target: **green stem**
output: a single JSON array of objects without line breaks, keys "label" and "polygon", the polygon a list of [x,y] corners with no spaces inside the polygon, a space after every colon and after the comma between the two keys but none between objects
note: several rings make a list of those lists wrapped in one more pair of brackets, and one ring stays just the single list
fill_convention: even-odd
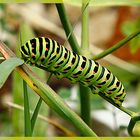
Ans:
[{"label": "green stem", "polygon": [[119,109],[125,113],[132,117],[137,116],[137,113],[130,110],[122,106],[119,106],[107,97],[103,94],[101,93],[99,93],[100,96],[106,100]]},{"label": "green stem", "polygon": [[137,97],[138,101],[137,105],[137,109],[140,110],[140,79],[138,82],[137,90],[136,94],[137,92]]},{"label": "green stem", "polygon": [[132,117],[136,115],[137,113],[130,110],[122,106],[118,107],[116,107],[127,114]]},{"label": "green stem", "polygon": [[125,38],[110,48],[97,55],[92,58],[93,60],[97,60],[102,58],[108,55],[109,54],[110,54],[121,47],[129,41],[133,39],[135,37],[140,34],[140,30],[139,30],[135,32]]},{"label": "green stem", "polygon": [[30,117],[30,113],[29,109],[30,111],[29,106],[29,102],[27,90],[27,85],[25,81],[23,81],[24,96],[24,118],[25,124],[24,122],[25,127],[24,125],[25,131],[25,135],[26,137],[31,136],[32,136],[31,124]]},{"label": "green stem", "polygon": [[[87,0],[83,0],[82,7],[82,11],[81,9],[82,15],[82,27],[81,42],[81,51],[82,49],[81,53],[84,54],[85,50],[87,50],[89,46],[89,33],[88,24],[89,26],[88,22],[89,24],[88,18],[89,20],[89,7],[87,5]],[[80,84],[80,97],[81,113],[81,117],[84,121],[84,122],[90,126],[91,121],[90,114],[90,93],[91,93],[89,89],[90,88],[84,87],[84,86]]]},{"label": "green stem", "polygon": [[[34,128],[37,117],[39,113],[40,108],[42,103],[42,98],[40,97],[37,103],[36,107],[34,111],[31,119],[31,123],[32,133],[33,133]],[[47,85],[48,83],[51,78],[52,74],[50,74],[47,80]]]},{"label": "green stem", "polygon": [[70,23],[70,22],[66,13],[66,11],[63,4],[56,4],[57,9],[61,22],[63,25],[63,27],[65,31],[66,35],[68,38],[68,40],[74,52],[77,52],[75,53],[80,54],[79,46],[75,36],[74,36],[71,24]]},{"label": "green stem", "polygon": [[135,121],[131,118],[131,120],[130,121],[127,129],[130,136],[133,136],[133,129],[135,125]]},{"label": "green stem", "polygon": [[109,102],[116,107],[122,111],[130,116],[131,118],[130,122],[127,129],[128,129],[128,134],[129,132],[130,136],[133,136],[133,129],[136,123],[136,122],[140,120],[140,114],[132,111],[122,106],[119,106],[117,105],[108,98],[102,94],[99,94],[99,95]]},{"label": "green stem", "polygon": [[33,132],[36,120],[37,120],[37,117],[42,103],[42,98],[40,97],[38,101],[32,116],[31,120],[31,124],[32,132]]},{"label": "green stem", "polygon": [[132,117],[130,121],[127,129],[128,129],[128,132],[130,136],[133,136],[133,130],[136,123],[140,121],[140,114],[138,113],[133,117]]},{"label": "green stem", "polygon": [[[86,48],[86,51],[89,47],[89,28],[88,30],[89,24],[89,7],[87,5],[87,0],[83,0],[82,7],[82,11],[81,9],[82,15],[82,27],[81,42],[81,47],[84,51]],[[86,9],[85,7],[86,5]]]},{"label": "green stem", "polygon": [[90,126],[91,124],[90,109],[90,92],[89,88],[85,88],[84,86],[80,84],[80,98],[81,112],[81,117],[86,124]]},{"label": "green stem", "polygon": [[[84,136],[96,136],[96,134],[80,119],[81,118],[77,116],[76,113],[72,112],[70,108],[68,107],[67,106],[63,101],[49,86],[35,78],[30,75],[32,80],[35,84],[37,88],[38,86],[41,90],[41,92],[38,92],[38,93],[45,102],[52,106],[52,107],[55,111],[59,112],[59,114],[63,116],[66,119],[73,122],[74,125],[81,131]],[[52,101],[54,102],[51,102]]]}]

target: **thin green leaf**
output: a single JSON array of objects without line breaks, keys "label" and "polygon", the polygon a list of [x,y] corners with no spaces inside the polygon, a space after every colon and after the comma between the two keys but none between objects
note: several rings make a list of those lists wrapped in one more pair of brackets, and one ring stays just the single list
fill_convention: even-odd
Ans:
[{"label": "thin green leaf", "polygon": [[[38,101],[38,97],[34,94],[33,93],[32,95],[33,91],[29,89],[28,90],[30,94],[29,95],[29,100],[31,97],[30,103],[31,101],[30,108],[34,108],[34,106],[36,106],[35,111],[34,109],[33,115],[31,119],[31,122],[32,134],[33,132],[34,129],[34,133],[36,135],[44,135],[45,133],[46,132],[42,130],[45,129],[47,125],[43,123],[40,121],[39,120],[35,128],[35,130],[34,128],[37,118],[39,112],[45,115],[47,115],[46,113],[48,112],[47,109],[46,105],[44,103],[43,105],[40,97]],[[18,45],[19,43],[19,49],[22,43],[23,44],[24,44],[29,40],[33,38],[35,38],[34,32],[33,31],[31,27],[28,23],[24,22],[23,22],[20,27],[20,39]],[[44,79],[46,76],[46,75],[45,71],[42,70],[35,67],[31,67],[31,69],[41,77]],[[42,106],[42,110],[41,108]]]},{"label": "thin green leaf", "polygon": [[[84,53],[86,52],[87,49],[88,51],[89,45],[89,5],[87,5],[89,1],[90,0],[82,0],[82,10],[80,11],[84,11],[82,13],[82,27],[81,42],[81,51],[82,49],[81,53],[85,55],[87,55],[88,58],[89,56],[89,55]],[[90,126],[91,125],[90,108],[90,94],[91,92],[89,88],[88,87],[84,87],[84,86],[80,84],[80,97],[81,117],[84,121],[84,122]]]},{"label": "thin green leaf", "polygon": [[39,113],[40,108],[42,103],[42,99],[40,97],[37,103],[36,107],[33,113],[31,120],[31,124],[32,132],[33,132],[36,120],[37,120],[37,117]]},{"label": "thin green leaf", "polygon": [[128,36],[123,39],[113,46],[111,48],[107,49],[101,53],[97,55],[92,58],[93,60],[97,60],[102,58],[105,57],[105,56],[110,54],[124,45],[134,38],[140,34],[140,30],[138,30],[134,32]]},{"label": "thin green leaf", "polygon": [[78,115],[71,110],[63,101],[49,86],[44,83],[41,82],[37,79],[33,77],[30,78],[33,80],[37,87],[39,87],[39,88],[42,92],[39,93],[39,94],[44,101],[60,115],[64,118],[68,120],[74,124],[80,131],[83,134],[81,135],[88,136],[96,136],[96,134],[82,121],[80,117],[78,117]]},{"label": "thin green leaf", "polygon": [[[111,0],[113,1],[105,0],[90,0],[90,6],[115,6],[119,5],[119,6],[123,5],[132,6],[139,6],[140,5],[140,1],[138,0]],[[79,6],[81,6],[82,0],[64,0],[65,3],[71,4]]]},{"label": "thin green leaf", "polygon": [[27,3],[31,2],[32,4],[32,2],[41,3],[50,3],[48,4],[53,3],[61,3],[65,1],[61,0],[50,0],[52,1],[48,0],[9,0],[11,1],[7,0],[0,0],[0,3],[19,3],[24,4],[22,3]]},{"label": "thin green leaf", "polygon": [[28,24],[25,22],[23,22],[20,27],[20,32],[21,40],[19,41],[19,45],[24,44],[29,40],[35,37],[34,33],[32,29],[29,24]]},{"label": "thin green leaf", "polygon": [[[23,83],[23,81],[19,74],[16,72],[15,72],[11,75],[13,76],[12,80],[13,78],[13,84],[12,82],[13,86],[12,91],[13,99],[14,103],[21,105],[25,104],[24,103],[23,98],[23,94],[21,94],[21,86]],[[24,43],[30,39],[34,37],[32,29],[27,23],[23,22],[20,26],[20,30],[19,31],[20,33],[18,39],[18,47],[16,47],[16,55],[20,57],[20,48],[22,44],[23,43]],[[24,118],[24,114],[13,108],[12,113],[13,111],[12,116],[12,120],[13,132],[12,134],[16,136],[20,136],[23,135],[24,131],[24,126],[22,125],[23,123]],[[33,105],[34,108],[34,106],[33,102],[37,101],[35,99],[34,101],[34,96],[35,96],[34,92],[32,92],[28,87],[28,92],[30,93],[29,96],[30,98],[30,94],[32,96],[32,100],[30,100],[31,104],[30,105],[31,110]],[[42,133],[41,129],[40,128],[38,131],[37,130],[38,134],[40,129],[41,135]],[[18,119],[19,121],[16,120]]]},{"label": "thin green leaf", "polygon": [[[14,71],[12,75],[12,80],[13,78],[12,85],[12,93],[11,93],[13,98],[13,102],[19,105],[23,105],[24,103],[23,94],[21,94],[21,87],[22,89],[21,85],[23,85],[23,80],[19,74],[15,71]],[[12,111],[12,120],[13,136],[19,136],[23,135],[24,131],[23,121],[24,119],[24,115],[23,113],[18,111],[18,110],[13,108]],[[18,122],[17,120],[18,118]]]},{"label": "thin green leaf", "polygon": [[[123,23],[121,29],[124,35],[126,35],[126,36],[134,32],[139,29],[140,25],[140,19],[138,19],[134,21],[127,21]],[[137,51],[140,47],[140,40],[139,42],[140,38],[140,35],[139,35],[136,37],[132,40],[131,40],[129,44],[131,53],[136,53]]]},{"label": "thin green leaf", "polygon": [[29,101],[28,96],[27,89],[27,85],[25,81],[23,81],[24,96],[24,123],[25,127],[24,125],[25,131],[24,130],[25,134],[26,138],[28,136],[32,136],[31,124],[30,117]]},{"label": "thin green leaf", "polygon": [[[69,20],[67,15],[66,12],[65,8],[63,4],[56,4],[57,9],[61,22],[63,25],[63,27],[65,31],[65,33],[68,38],[68,40],[72,48],[72,50],[78,54],[80,54],[80,51],[78,43],[75,36],[73,32],[70,31],[72,31],[72,27]],[[69,36],[70,34],[70,38]]]},{"label": "thin green leaf", "polygon": [[24,62],[24,61],[20,59],[15,57],[16,58],[10,58],[4,61],[0,64],[0,89],[2,87],[5,82],[12,71],[18,66],[23,64]]},{"label": "thin green leaf", "polygon": [[137,109],[140,110],[140,79],[138,82],[137,89],[135,90],[137,90],[136,94],[137,102]]}]

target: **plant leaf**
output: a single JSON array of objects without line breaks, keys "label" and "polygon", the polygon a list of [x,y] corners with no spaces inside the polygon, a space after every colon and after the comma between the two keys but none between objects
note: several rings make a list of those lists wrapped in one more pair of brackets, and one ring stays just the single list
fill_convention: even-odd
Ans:
[{"label": "plant leaf", "polygon": [[[140,1],[138,0],[114,0],[110,1],[106,0],[89,0],[90,6],[115,6],[119,5],[122,6],[120,5],[134,6],[139,6],[140,5]],[[82,4],[82,0],[64,0],[65,3],[71,4],[79,6],[83,5]]]},{"label": "plant leaf", "polygon": [[48,85],[44,83],[39,81],[39,80],[34,77],[30,75],[31,77],[31,78],[37,87],[39,87],[39,89],[43,92],[38,93],[39,95],[44,101],[45,102],[60,115],[67,120],[68,120],[74,124],[80,131],[83,134],[81,135],[88,136],[96,136],[96,135],[82,120],[78,115],[74,112],[63,102],[62,98],[59,97]]},{"label": "plant leaf", "polygon": [[23,64],[24,62],[24,61],[18,58],[14,57],[15,58],[10,58],[4,61],[0,64],[0,89],[2,87],[10,74],[16,67]]},{"label": "plant leaf", "polygon": [[[48,110],[46,106],[46,104],[42,103],[41,98],[38,100],[38,96],[35,95],[33,91],[29,88],[28,87],[28,91],[29,101],[27,102],[30,102],[30,107],[33,111],[34,108],[34,112],[32,117],[31,115],[31,123],[32,133],[34,133],[34,136],[45,135],[45,131],[43,130],[45,130],[47,126],[48,125],[43,122],[39,120],[38,120],[36,124],[36,122],[38,115],[39,111],[42,114],[47,115]],[[27,22],[23,22],[20,27],[20,31],[18,44],[18,48],[19,48],[24,44],[29,40],[33,38],[35,38],[35,36],[34,32],[32,28]],[[46,72],[36,67],[31,67],[32,70],[45,80],[46,78]],[[17,50],[19,53],[19,49]],[[34,129],[35,124],[36,126]],[[17,96],[16,98],[17,101]],[[18,96],[20,95],[16,95]],[[35,107],[36,105],[36,109]]]},{"label": "plant leaf", "polygon": [[[123,34],[127,36],[128,35],[134,32],[139,29],[140,23],[140,18],[134,21],[127,21],[123,23],[121,29]],[[140,47],[140,40],[139,42],[140,38],[140,35],[136,36],[134,39],[133,37],[133,41],[132,39],[129,44],[130,46],[130,50],[132,54],[136,53],[137,51]]]},{"label": "plant leaf", "polygon": [[27,89],[27,85],[25,81],[23,81],[24,95],[24,123],[25,127],[24,128],[24,132],[26,137],[29,136],[27,137],[32,136],[31,122],[30,119],[30,111],[29,102]]}]

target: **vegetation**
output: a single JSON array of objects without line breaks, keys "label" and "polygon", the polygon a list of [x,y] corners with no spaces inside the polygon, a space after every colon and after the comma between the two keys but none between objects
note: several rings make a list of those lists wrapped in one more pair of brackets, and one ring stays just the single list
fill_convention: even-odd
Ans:
[{"label": "vegetation", "polygon": [[[76,106],[81,106],[80,107],[80,112],[76,107],[75,110],[71,109],[67,104],[66,99],[70,98],[69,88],[65,89],[64,86],[59,94],[50,87],[49,84],[51,82],[52,74],[46,76],[46,72],[43,71],[37,68],[33,68],[24,63],[20,58],[19,49],[21,45],[31,38],[35,37],[33,30],[25,21],[19,28],[19,33],[18,46],[14,54],[10,47],[10,43],[9,38],[4,44],[1,40],[0,42],[1,61],[0,68],[0,87],[2,88],[12,71],[15,70],[12,75],[13,79],[12,85],[13,89],[12,90],[13,102],[6,102],[7,105],[12,107],[12,119],[8,120],[7,118],[7,122],[12,122],[11,127],[6,127],[6,130],[11,128],[11,132],[4,132],[0,135],[19,136],[39,136],[45,136],[45,132],[44,129],[48,130],[51,124],[56,128],[61,131],[61,135],[66,136],[92,136],[97,137],[97,133],[91,128],[96,127],[96,125],[91,116],[91,111],[96,105],[96,110],[105,108],[104,101],[98,97],[90,93],[89,89],[79,85],[79,92],[77,89],[77,93]],[[72,27],[67,14],[64,4],[56,4],[56,8],[58,12],[60,20],[72,50],[79,54],[85,55],[89,58],[94,60],[98,60],[106,56],[111,54],[115,51],[122,47],[127,43],[133,39],[139,42],[134,38],[139,37],[140,30],[136,28],[131,33],[111,47],[102,52],[97,55],[93,56],[90,52],[89,31],[89,1],[83,0],[81,10],[82,27],[81,40],[81,44],[80,46],[75,35],[73,31],[75,27]],[[112,105],[128,115],[131,118],[128,127],[127,125],[128,132],[130,136],[139,136],[139,127],[140,115],[138,111],[139,105],[135,108],[128,108],[123,106],[117,107],[114,102],[111,102]],[[130,64],[131,68],[127,68],[131,71],[122,70],[118,75],[125,72],[126,76],[133,75],[131,80],[133,81],[136,79],[138,85],[137,89],[137,93],[139,93],[140,86],[139,85],[140,70],[139,65]],[[59,122],[59,123],[48,117],[52,114],[57,115],[53,112],[55,112],[59,115],[61,119],[65,120],[65,123],[71,123],[74,130],[69,129],[69,127],[66,127]],[[9,32],[14,36],[17,32],[13,29],[9,28],[5,19],[7,15],[3,15],[1,24],[3,29]],[[7,5],[5,4],[0,4],[1,11],[5,10]],[[118,129],[114,131],[113,136],[118,136],[119,132]],[[37,118],[41,118],[47,122],[46,124]],[[123,76],[120,76],[120,80],[124,78]],[[64,97],[66,93],[69,97]],[[128,87],[133,88],[129,85],[125,85]],[[18,16],[13,18],[19,19]],[[22,23],[23,19],[20,19]],[[138,95],[138,101],[140,98]],[[24,115],[22,114],[24,109]],[[47,115],[47,118],[43,117]],[[111,68],[113,71],[113,66]],[[135,44],[139,45],[138,43]]]}]

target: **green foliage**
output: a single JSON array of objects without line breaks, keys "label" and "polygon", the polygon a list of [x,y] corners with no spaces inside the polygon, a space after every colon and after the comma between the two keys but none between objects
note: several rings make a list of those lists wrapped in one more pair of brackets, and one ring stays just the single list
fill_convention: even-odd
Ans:
[{"label": "green foliage", "polygon": [[[13,84],[12,85],[13,89],[12,87],[13,102],[19,105],[22,105],[23,106],[24,99],[23,98],[23,92],[20,90],[23,89],[23,80],[19,74],[15,71],[14,72],[12,76],[13,81],[12,82]],[[15,136],[19,136],[23,135],[24,131],[24,125],[23,127],[24,117],[23,112],[21,112],[18,110],[14,108],[12,110],[12,121],[13,131],[12,135]],[[18,122],[17,120],[18,117]]]},{"label": "green foliage", "polygon": [[49,86],[44,83],[39,81],[39,80],[32,76],[31,77],[31,78],[37,87],[39,87],[39,89],[43,92],[38,92],[39,96],[41,96],[42,99],[54,110],[63,118],[70,121],[70,122],[74,124],[77,129],[83,134],[81,135],[88,136],[96,136],[96,134],[82,121],[80,117],[78,117],[78,115],[74,112],[63,102],[62,98],[59,97]]},{"label": "green foliage", "polygon": [[[31,90],[28,86],[28,94],[29,98],[28,102],[30,102],[30,104],[29,108],[33,110],[34,108],[34,112],[33,115],[30,119],[31,123],[32,133],[34,132],[34,134],[38,136],[45,135],[45,133],[44,129],[46,129],[47,123],[46,124],[39,120],[37,124],[36,123],[37,118],[39,111],[42,115],[43,113],[46,117],[48,111],[47,107],[44,103],[43,105],[41,100],[40,102],[40,98],[39,98],[35,95],[33,90]],[[19,41],[23,44],[27,42],[26,41],[30,39],[35,37],[34,34],[33,30],[32,29],[29,25],[30,24],[24,23],[22,25],[21,23],[20,32],[21,40]],[[45,72],[35,67],[31,67],[32,70],[36,73],[42,78],[45,80],[46,80]],[[34,130],[35,123],[36,125],[35,129]],[[21,45],[19,45],[19,47],[20,48]],[[18,52],[19,50],[18,48]],[[37,107],[36,105],[37,103]]]},{"label": "green foliage", "polygon": [[[122,31],[125,36],[127,36],[138,30],[140,26],[140,18],[134,21],[127,21],[122,24]],[[131,53],[136,53],[137,51],[140,47],[140,35],[136,36],[133,40],[130,41],[129,46],[130,44],[130,49]]]},{"label": "green foliage", "polygon": [[[35,113],[33,118],[32,121],[32,130],[34,125],[35,126],[36,126],[34,130],[34,132],[33,130],[35,136],[40,136],[45,135],[46,132],[44,130],[46,129],[47,125],[47,123],[45,123],[40,120],[37,121],[36,125],[35,124],[37,117],[37,115],[40,111],[40,113],[45,115],[46,116],[48,112],[48,108],[47,108],[46,104],[43,103],[41,107],[37,112],[35,110],[34,114]],[[22,96],[21,91],[22,87],[21,86],[23,81],[20,75],[19,74],[14,72],[13,77],[13,94],[14,102],[20,105],[23,105],[24,101],[23,100],[23,94]],[[23,135],[24,131],[24,127],[23,123],[24,118],[24,114],[18,110],[17,109],[13,109],[13,130],[13,135],[14,135],[18,136]],[[20,57],[20,53],[19,49],[22,43],[24,43],[28,40],[32,38],[34,38],[34,34],[31,27],[26,23],[22,23],[24,24],[21,24],[20,29],[19,41],[18,42],[17,55],[18,56]],[[39,97],[35,94],[34,94],[35,92],[28,87],[27,90],[28,88],[29,103],[30,101],[29,109],[27,110],[34,110],[37,102],[38,102]],[[41,77],[44,79],[45,79],[45,72],[37,68],[33,67],[31,67],[35,73],[36,73]],[[19,121],[17,123],[17,117]],[[36,114],[36,118],[35,116]]]},{"label": "green foliage", "polygon": [[140,137],[140,121],[138,121],[135,126],[133,131],[133,135],[136,137]]},{"label": "green foliage", "polygon": [[93,60],[97,60],[102,58],[106,56],[115,51],[130,41],[136,37],[140,34],[140,30],[135,30],[137,31],[133,32],[129,35],[120,41],[116,43],[116,44],[109,48],[105,50],[101,53],[93,57]]},{"label": "green foliage", "polygon": [[0,64],[0,89],[6,81],[8,77],[14,69],[18,66],[23,64],[24,63],[23,60],[16,58],[10,58],[4,61]]},{"label": "green foliage", "polygon": [[[41,110],[42,99],[47,104],[54,110],[63,118],[70,121],[81,133],[82,135],[87,136],[96,136],[96,135],[81,119],[78,115],[74,112],[64,103],[63,99],[58,96],[47,84],[42,82],[31,74],[31,72],[28,72],[28,79],[32,78],[33,83],[28,82],[28,80],[26,81],[32,88],[31,90],[30,88],[26,89],[26,83],[25,85],[24,83],[24,87],[26,95],[24,104],[26,109],[25,116],[25,128],[26,136],[31,136],[32,131],[36,121],[39,111],[39,109],[41,113],[47,112],[47,110],[45,110],[46,106],[42,106],[43,111],[41,112],[40,108]],[[64,25],[63,25],[67,36],[71,35],[71,36],[69,40],[71,45],[75,47],[72,48],[79,53],[80,53],[80,49],[79,49],[77,41],[73,33],[71,32],[73,31],[68,19],[63,5],[61,4],[57,4],[58,11],[60,15],[61,20],[62,20]],[[23,104],[23,98],[21,95],[21,80],[20,76],[16,74],[15,76],[14,74],[14,86],[13,84],[14,101],[19,104]],[[33,31],[32,30],[27,24],[23,24],[20,31],[21,33],[21,39],[19,45],[20,46],[28,40],[34,37]],[[22,128],[21,124],[23,124],[23,118],[23,114],[15,113],[13,115],[14,119],[13,119],[15,126],[19,126],[14,130],[17,131],[21,128]],[[117,107],[121,110],[130,115],[132,118],[136,118],[135,122],[139,120],[139,114],[135,113],[130,110],[123,107],[121,107],[115,106]],[[38,135],[45,135],[45,131],[44,122],[43,124],[36,126],[34,132],[35,136]],[[94,102],[91,106],[96,106],[96,110],[98,108],[103,108],[103,102],[99,98],[94,96],[95,97],[94,101],[92,98],[93,103]],[[70,95],[70,91],[67,89],[62,89],[58,92],[65,98],[68,98]],[[117,47],[118,48],[112,47],[112,50],[108,50],[108,52],[107,53],[103,52],[104,56],[110,54],[117,49],[122,46],[121,42]],[[36,73],[40,76],[42,76],[45,80],[45,73],[41,70],[34,68],[35,73]],[[108,5],[108,2],[104,0],[100,1],[95,1],[97,6],[99,4],[103,5]],[[39,95],[40,97],[36,107],[35,106],[38,99],[33,90],[34,89],[33,84],[34,84],[37,89],[36,91]],[[132,126],[130,123],[129,128],[130,135],[132,133],[133,127],[136,123],[132,121]],[[35,108],[34,114],[31,119],[30,117],[30,113],[29,112],[30,108]],[[2,84],[6,81],[5,80],[14,67],[15,69],[16,63],[9,72],[5,77],[6,77],[3,81]],[[128,1],[124,3],[131,4],[135,4],[138,2],[135,0],[136,1],[132,1]],[[89,104],[90,99],[86,99],[87,102],[81,102],[82,105]],[[121,3],[125,1],[113,1],[114,3],[112,4],[123,4]],[[90,108],[82,108],[85,112],[89,111],[88,115],[89,113],[90,115]],[[1,64],[0,66],[4,64],[3,63],[7,63],[8,59]],[[86,92],[89,92],[84,89],[82,92],[84,91],[86,96]],[[3,73],[2,68],[3,68],[4,67],[0,68],[2,75]],[[128,40],[126,41],[122,44],[124,45]],[[122,72],[118,71],[118,75]],[[133,75],[129,78],[133,79]],[[18,123],[20,121],[22,121],[19,125]],[[124,73],[122,73],[122,76],[124,76]],[[126,75],[125,79],[126,77],[127,79],[127,74],[125,73]],[[97,59],[98,59],[102,57],[98,57]],[[18,64],[19,65],[23,63]],[[0,81],[2,81],[1,78]],[[28,89],[28,94],[27,92]],[[28,98],[29,95],[29,100]],[[88,116],[84,117],[85,118]],[[18,121],[17,120],[18,117]]]},{"label": "green foliage", "polygon": [[26,137],[32,136],[32,130],[31,127],[32,129],[30,118],[30,111],[29,102],[27,89],[27,85],[25,81],[23,81],[24,96],[24,125],[25,123],[24,129],[25,127],[24,132]]},{"label": "green foliage", "polygon": [[[124,5],[133,6],[139,6],[140,5],[140,1],[138,0],[114,0],[110,1],[106,0],[89,0],[90,5],[93,6],[114,6],[121,5],[119,6],[123,5],[124,7]],[[79,5],[80,6],[83,0],[74,0],[68,1],[70,0],[64,0],[65,2],[71,4],[75,5]]]}]

